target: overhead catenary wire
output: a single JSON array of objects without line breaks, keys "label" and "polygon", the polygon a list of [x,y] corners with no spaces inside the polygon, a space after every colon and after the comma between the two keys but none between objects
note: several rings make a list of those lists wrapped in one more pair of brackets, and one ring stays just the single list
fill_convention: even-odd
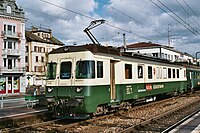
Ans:
[{"label": "overhead catenary wire", "polygon": [[149,1],[159,8],[164,12],[168,14],[169,16],[175,20],[189,31],[193,34],[198,37],[198,35],[192,30],[188,27],[187,28],[188,24],[186,25],[181,21],[179,20],[168,12],[156,3],[154,1],[150,0]]},{"label": "overhead catenary wire", "polygon": [[[86,15],[72,10],[67,8],[65,8],[56,4],[49,2],[45,0],[38,0],[40,1],[53,6],[57,7],[70,12],[76,14],[87,18],[93,20],[97,20],[94,18]],[[110,24],[106,21],[106,23],[105,24],[113,28],[126,32],[134,35],[144,39],[147,40],[151,41],[152,39],[144,37],[138,34],[132,32],[128,30],[118,27],[114,25]]]},{"label": "overhead catenary wire", "polygon": [[193,13],[196,17],[200,20],[199,16],[197,15],[193,9],[189,6],[185,0],[182,1],[186,4],[186,5]]},{"label": "overhead catenary wire", "polygon": [[[128,17],[128,18],[133,20],[138,23],[144,26],[150,28],[148,27],[152,27],[152,25],[148,25],[134,18],[129,15],[128,15],[120,10],[114,7],[115,6],[108,5],[108,2],[106,2],[102,0],[97,0],[104,4],[106,4],[113,9],[125,16]],[[154,29],[152,30],[160,34],[161,35],[168,37],[167,36],[167,35],[160,32],[161,31],[156,30],[155,26],[154,28],[153,26]]]},{"label": "overhead catenary wire", "polygon": [[[196,30],[192,27],[191,26],[191,25],[186,22],[179,16],[173,11],[162,2],[160,0],[156,0],[167,9],[178,18],[185,24],[190,27],[193,31],[193,35],[194,34],[197,36],[198,36],[196,33]],[[195,31],[195,32],[194,32],[194,31]]]},{"label": "overhead catenary wire", "polygon": [[[184,13],[185,11],[187,15],[190,16],[189,12],[184,8],[178,0],[175,1],[179,4],[179,5],[184,11]],[[200,25],[191,15],[192,20],[193,20],[199,27]]]}]

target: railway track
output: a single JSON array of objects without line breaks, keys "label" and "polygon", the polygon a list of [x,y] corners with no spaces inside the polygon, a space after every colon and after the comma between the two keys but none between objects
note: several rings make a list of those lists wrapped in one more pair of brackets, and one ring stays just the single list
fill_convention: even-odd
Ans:
[{"label": "railway track", "polygon": [[[175,121],[171,123],[166,122],[173,120],[175,115],[177,117],[176,121],[180,120],[186,112],[183,113],[183,110],[188,110],[188,108],[193,109],[186,114],[191,114],[191,112],[200,107],[200,97],[199,93],[187,95],[174,98],[167,99],[146,104],[147,105],[140,105],[130,109],[127,111],[120,111],[112,114],[91,119],[79,122],[76,122],[72,124],[69,124],[69,121],[58,120],[50,121],[43,123],[39,123],[34,125],[23,127],[16,129],[8,130],[5,132],[24,132],[28,131],[37,132],[74,132],[79,133],[77,132],[86,133],[91,132],[95,133],[104,132],[104,133],[111,132],[144,132],[148,131],[155,132],[160,132],[164,130],[174,123]],[[143,128],[147,126],[149,128]],[[181,114],[180,116],[179,118],[179,114]]]}]

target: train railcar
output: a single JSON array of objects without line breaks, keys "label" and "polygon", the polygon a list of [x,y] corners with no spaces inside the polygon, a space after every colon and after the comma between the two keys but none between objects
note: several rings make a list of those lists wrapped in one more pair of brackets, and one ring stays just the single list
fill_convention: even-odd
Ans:
[{"label": "train railcar", "polygon": [[55,114],[60,115],[77,116],[75,117],[87,116],[93,114],[100,114],[105,113],[115,108],[129,107],[134,102],[141,99],[150,100],[155,99],[156,96],[168,93],[181,93],[187,90],[187,86],[186,67],[180,65],[176,65],[166,60],[162,60],[157,58],[150,58],[145,56],[126,54],[128,53],[120,53],[119,50],[111,47],[106,47],[93,44],[88,45],[76,46],[66,46],[56,49],[49,53],[48,57],[46,91],[46,97],[48,102],[48,106]]},{"label": "train railcar", "polygon": [[188,81],[187,85],[188,83],[188,88],[192,89],[190,90],[199,89],[200,87],[200,68],[196,66],[187,66],[187,83]]}]

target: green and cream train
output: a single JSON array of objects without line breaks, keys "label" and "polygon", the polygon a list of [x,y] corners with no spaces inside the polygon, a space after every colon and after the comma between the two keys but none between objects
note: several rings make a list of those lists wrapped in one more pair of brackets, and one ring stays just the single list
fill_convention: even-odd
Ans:
[{"label": "green and cream train", "polygon": [[[91,115],[103,114],[116,109],[130,107],[134,102],[142,100],[155,100],[156,97],[167,94],[177,94],[185,92],[188,90],[188,86],[191,88],[194,82],[187,80],[192,80],[193,69],[191,67],[190,72],[186,72],[188,68],[184,65],[178,65],[162,59],[138,55],[139,54],[121,53],[118,49],[111,47],[106,47],[93,44],[87,44],[89,45],[75,46],[65,46],[54,50],[48,54],[47,76],[46,87],[46,96],[48,103],[48,108],[53,111],[57,115],[64,115],[72,117],[83,117]],[[197,72],[200,69],[195,68]],[[194,83],[200,83],[200,80]],[[190,74],[190,78],[186,76]]]}]

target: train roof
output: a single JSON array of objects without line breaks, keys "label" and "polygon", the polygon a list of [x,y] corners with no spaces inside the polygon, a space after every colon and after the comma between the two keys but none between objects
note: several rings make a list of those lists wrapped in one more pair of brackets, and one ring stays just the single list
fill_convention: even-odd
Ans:
[{"label": "train roof", "polygon": [[74,52],[89,51],[93,53],[94,54],[100,53],[110,55],[125,57],[135,58],[145,60],[159,62],[163,63],[167,63],[172,64],[179,65],[181,64],[177,64],[173,63],[166,59],[163,59],[156,57],[145,55],[144,55],[137,53],[123,52],[119,52],[121,51],[117,48],[110,46],[107,47],[95,44],[85,44],[87,45],[71,46],[66,46],[55,49],[53,51],[49,52],[49,54],[53,54],[68,53]]}]

